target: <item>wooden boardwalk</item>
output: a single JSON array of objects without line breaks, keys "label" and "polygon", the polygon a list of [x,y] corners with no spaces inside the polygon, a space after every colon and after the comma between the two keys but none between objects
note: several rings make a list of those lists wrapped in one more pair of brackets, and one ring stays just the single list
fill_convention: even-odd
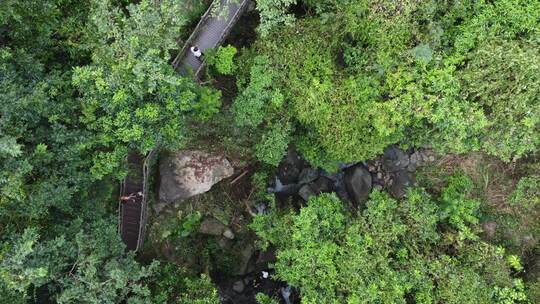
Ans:
[{"label": "wooden boardwalk", "polygon": [[[183,48],[174,60],[173,65],[178,72],[186,75],[192,73],[196,79],[200,79],[204,66],[204,54],[206,50],[213,49],[221,45],[234,25],[238,20],[249,2],[249,0],[215,0],[214,2],[202,17],[197,26],[186,42]],[[196,46],[202,51],[203,55],[201,58],[194,57],[190,50],[191,46]]]},{"label": "wooden boardwalk", "polygon": [[[147,202],[148,190],[149,164],[156,150],[152,150],[148,155],[144,156],[134,153],[130,153],[127,160],[128,168],[128,175],[121,186],[119,205],[119,233],[128,250],[137,251],[142,245],[144,241],[147,217]],[[198,80],[203,70],[204,62],[194,56],[190,51],[190,46],[198,46],[204,54],[206,50],[215,48],[221,44],[241,15],[250,0],[215,0],[211,6],[204,15],[178,55],[173,62],[174,69],[185,75],[192,74]]]},{"label": "wooden boardwalk", "polygon": [[126,245],[127,249],[135,251],[141,247],[144,241],[147,213],[148,180],[149,176],[149,163],[155,153],[154,149],[145,157],[137,153],[130,153],[127,158],[128,174],[121,186],[119,205],[119,232],[122,240]]}]

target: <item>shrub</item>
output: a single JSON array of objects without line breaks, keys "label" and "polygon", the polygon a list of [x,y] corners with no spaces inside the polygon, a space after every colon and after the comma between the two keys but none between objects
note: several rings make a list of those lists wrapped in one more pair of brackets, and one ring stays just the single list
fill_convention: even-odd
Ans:
[{"label": "shrub", "polygon": [[263,134],[261,141],[256,145],[255,150],[255,154],[257,158],[267,164],[269,164],[277,167],[283,157],[286,153],[290,140],[290,135],[291,131],[289,123],[284,124],[275,124],[274,127],[270,127],[267,132]]},{"label": "shrub", "polygon": [[540,253],[537,243],[540,241],[540,222],[532,220],[540,217],[540,177],[534,175],[532,176],[524,177],[520,179],[515,189],[506,200],[507,204],[505,210],[493,210],[498,217],[498,221],[501,226],[500,230],[505,232],[501,239],[515,252],[521,255],[533,252]]},{"label": "shrub", "polygon": [[259,12],[261,21],[258,29],[264,38],[269,34],[272,29],[279,25],[290,25],[295,18],[287,12],[288,8],[293,4],[296,4],[296,0],[262,0],[257,2],[257,7],[256,7]]},{"label": "shrub", "polygon": [[216,304],[220,303],[218,297],[217,292],[210,279],[207,275],[194,276],[189,274],[187,270],[179,266],[172,263],[164,263],[153,277],[149,280],[152,296],[152,303],[169,303],[192,304]]},{"label": "shrub", "polygon": [[235,69],[234,60],[233,62],[234,57],[237,53],[237,49],[233,46],[229,45],[225,47],[221,46],[214,52],[206,55],[206,60],[208,64],[214,68],[219,74],[228,75],[232,75]]},{"label": "shrub", "polygon": [[482,148],[488,153],[499,157],[504,160],[515,160],[537,150],[540,144],[540,86],[540,57],[537,44],[525,41],[513,41],[494,39],[479,47],[468,56],[469,62],[465,68],[460,74],[463,85],[464,98],[484,110],[488,124],[484,131]]}]

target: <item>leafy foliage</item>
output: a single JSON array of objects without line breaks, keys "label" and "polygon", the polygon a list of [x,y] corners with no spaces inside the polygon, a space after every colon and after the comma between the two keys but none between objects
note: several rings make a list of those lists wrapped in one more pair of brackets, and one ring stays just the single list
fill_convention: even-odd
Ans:
[{"label": "leafy foliage", "polygon": [[[379,192],[373,193],[366,210],[356,215],[350,211],[332,194],[323,194],[310,200],[307,207],[301,208],[299,215],[289,211],[282,214],[259,215],[252,226],[261,238],[277,247],[276,275],[301,291],[303,303],[335,303],[407,303],[408,299],[413,299],[417,303],[507,303],[525,301],[523,283],[512,279],[510,268],[501,249],[479,240],[473,233],[477,215],[475,211],[455,214],[449,218],[445,206],[450,198],[469,205],[462,194],[468,183],[462,178],[454,178],[439,201],[435,200],[420,189],[410,191],[405,201],[398,202]],[[467,242],[461,242],[460,233],[452,228],[456,221],[469,228],[471,236]],[[441,231],[439,227],[448,227]]]},{"label": "leafy foliage", "polygon": [[259,293],[256,295],[257,303],[262,304],[274,304],[278,303],[278,301],[264,294],[260,293]]},{"label": "leafy foliage", "polygon": [[199,212],[195,212],[185,216],[182,220],[178,233],[180,237],[186,237],[192,234],[198,230],[202,217],[202,216]]},{"label": "leafy foliage", "polygon": [[183,9],[182,3],[173,1],[163,1],[157,6],[148,1],[127,7],[128,15],[108,2],[99,0],[91,12],[97,46],[92,51],[93,63],[84,67],[76,68],[73,78],[73,83],[82,94],[83,114],[82,120],[90,130],[101,132],[100,144],[115,149],[99,156],[93,172],[99,177],[110,173],[116,168],[108,166],[97,167],[102,161],[117,162],[125,154],[116,143],[122,143],[145,154],[158,144],[168,148],[178,148],[182,142],[183,117],[188,113],[200,114],[206,119],[220,107],[220,94],[210,92],[207,88],[200,88],[188,79],[179,77],[168,62],[170,58],[169,51],[175,47],[175,38],[180,28],[189,21],[180,13]]},{"label": "leafy foliage", "polygon": [[263,37],[267,36],[272,29],[277,26],[283,24],[290,25],[294,19],[292,15],[287,13],[288,8],[293,4],[296,4],[296,0],[259,0],[256,7],[260,14],[261,23],[258,29]]},{"label": "leafy foliage", "polygon": [[532,175],[520,179],[516,186],[516,189],[510,194],[506,200],[506,204],[504,210],[491,210],[490,212],[500,227],[500,232],[498,238],[513,252],[520,255],[540,254],[540,249],[537,244],[540,240],[540,223],[536,220],[540,215],[540,176]]},{"label": "leafy foliage", "polygon": [[[0,8],[0,222],[0,298],[15,303],[116,303],[124,301],[131,303],[145,303],[149,301],[150,291],[145,282],[153,275],[158,263],[142,266],[131,253],[127,255],[117,232],[117,218],[110,215],[115,211],[116,201],[113,194],[117,187],[114,177],[121,176],[124,158],[129,147],[143,152],[160,141],[166,145],[179,142],[179,128],[183,115],[192,115],[198,118],[211,115],[219,105],[219,94],[199,86],[174,74],[167,62],[177,31],[188,22],[185,7],[176,3],[144,1],[126,8],[122,1],[93,1],[89,2],[45,0],[37,2],[7,1]],[[207,106],[189,103],[200,98]]]},{"label": "leafy foliage", "polygon": [[59,292],[54,299],[59,303],[116,303],[124,299],[129,299],[135,301],[147,298],[149,290],[138,282],[150,275],[157,266],[157,261],[148,267],[141,267],[134,259],[133,254],[123,256],[124,246],[119,240],[116,229],[109,221],[97,221],[86,227],[78,220],[67,231],[74,232],[71,239],[66,236],[60,236],[51,240],[39,242],[39,236],[34,228],[26,229],[21,236],[17,236],[10,247],[4,248],[2,254],[4,258],[0,267],[2,280],[9,289],[17,291],[24,298],[28,297],[27,292],[30,287],[37,288],[48,284]]},{"label": "leafy foliage", "polygon": [[269,59],[266,57],[254,57],[253,64],[249,71],[249,82],[242,92],[237,98],[233,106],[232,111],[235,115],[237,125],[241,127],[245,126],[252,127],[256,127],[264,121],[267,113],[280,109],[285,99],[279,90],[274,90],[272,87],[275,80],[273,72],[269,70]]},{"label": "leafy foliage", "polygon": [[206,54],[205,56],[207,56],[206,60],[209,65],[214,67],[219,74],[228,75],[232,75],[234,71],[234,64],[233,60],[235,55],[237,54],[237,49],[233,46],[229,45],[224,47],[220,46],[215,53]]},{"label": "leafy foliage", "polygon": [[168,303],[170,302],[186,304],[219,304],[216,290],[212,284],[208,276],[202,275],[199,277],[191,277],[187,271],[171,263],[167,263],[161,266],[159,271],[152,279],[150,283],[152,290],[152,303]]},{"label": "leafy foliage", "polygon": [[540,140],[538,133],[540,129],[540,77],[538,71],[540,71],[538,48],[534,43],[523,41],[493,40],[470,54],[469,62],[461,77],[463,82],[467,84],[464,88],[465,98],[485,109],[489,123],[484,137],[483,146],[486,152],[506,160],[514,160],[537,150]]},{"label": "leafy foliage", "polygon": [[[272,27],[274,34],[262,37],[245,56],[253,59],[251,69],[256,69],[263,75],[243,75],[240,80],[241,96],[271,96],[272,92],[284,97],[278,111],[263,107],[260,98],[237,98],[238,106],[256,115],[249,125],[258,125],[277,116],[287,115],[297,133],[294,142],[312,163],[330,169],[338,162],[366,160],[382,152],[387,145],[399,142],[412,145],[428,145],[441,151],[464,152],[482,150],[506,160],[516,160],[537,150],[538,144],[538,61],[539,6],[537,1],[510,1],[504,0],[489,2],[469,1],[449,2],[415,1],[375,1],[355,0],[336,3],[329,1],[305,1],[316,14],[290,21],[285,8],[293,3],[282,1],[259,1],[263,28]],[[274,26],[264,18],[269,10],[269,19],[280,23],[281,18],[287,18],[288,27]],[[262,86],[257,82],[264,77],[273,79]],[[238,119],[245,122],[245,112],[237,111]],[[263,55],[264,63],[256,62]]]},{"label": "leafy foliage", "polygon": [[475,200],[467,199],[467,197],[472,189],[472,181],[465,176],[461,175],[457,175],[450,178],[449,185],[443,192],[441,196],[441,200],[443,204],[443,213],[448,222],[451,226],[459,231],[459,236],[461,240],[470,239],[474,239],[477,237],[470,228],[471,225],[476,225],[479,221],[477,216],[480,202]]},{"label": "leafy foliage", "polygon": [[273,127],[268,130],[262,137],[261,141],[255,148],[256,151],[255,154],[257,158],[265,163],[275,166],[277,166],[282,159],[283,155],[285,154],[290,141],[290,125],[287,123],[283,124],[277,124]]},{"label": "leafy foliage", "polygon": [[[233,46],[221,47],[207,57],[213,71],[237,78],[238,96],[225,95],[234,102],[220,117],[215,116],[221,109],[221,92],[176,74],[170,64],[179,37],[185,38],[206,6],[204,1],[54,0],[30,1],[4,0],[0,9],[0,300],[12,303],[164,303],[217,303],[219,299],[209,277],[173,265],[139,261],[120,244],[115,221],[117,179],[125,175],[124,160],[129,150],[144,153],[157,146],[175,150],[189,141],[192,146],[220,141],[228,150],[259,158],[270,173],[292,143],[316,166],[332,169],[340,162],[356,162],[372,158],[391,144],[428,146],[442,152],[482,151],[506,161],[518,161],[538,152],[540,135],[540,3],[536,0],[453,1],[327,0],[259,0],[256,7],[260,15],[259,38],[239,51]],[[470,198],[471,182],[462,176],[452,176],[447,187],[435,197],[420,189],[411,190],[404,201],[396,201],[376,191],[364,211],[351,210],[333,195],[325,194],[311,200],[299,213],[285,209],[255,217],[253,224],[263,247],[273,245],[278,249],[277,276],[299,289],[305,303],[527,303],[526,294],[537,303],[539,282],[533,266],[538,255],[539,179],[535,174],[521,179],[514,190],[495,212],[498,237],[509,252],[479,239],[480,203]],[[195,213],[174,222],[178,234],[196,246],[195,233],[202,215]],[[211,242],[203,254],[215,261],[229,259],[224,249]],[[251,199],[266,200],[267,175],[254,175],[257,192]],[[295,18],[291,9],[305,8],[305,15]],[[273,303],[275,299],[257,295],[259,303]]]}]

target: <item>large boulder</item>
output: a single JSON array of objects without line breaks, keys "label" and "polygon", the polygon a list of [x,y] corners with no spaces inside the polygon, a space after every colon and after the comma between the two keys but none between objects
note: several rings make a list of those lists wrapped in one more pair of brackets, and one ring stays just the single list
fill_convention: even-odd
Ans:
[{"label": "large boulder", "polygon": [[359,205],[364,203],[368,198],[372,188],[372,177],[369,171],[362,165],[356,165],[358,166],[351,167],[345,170],[344,181],[346,189],[349,195],[353,202]]},{"label": "large boulder", "polygon": [[319,171],[310,167],[306,167],[308,168],[304,168],[300,173],[299,178],[299,184],[307,184],[315,180],[319,177]]},{"label": "large boulder", "polygon": [[300,189],[298,193],[301,198],[306,201],[307,201],[312,197],[316,196],[317,194],[312,188],[310,185],[303,185]]},{"label": "large boulder", "polygon": [[229,177],[234,174],[234,169],[226,158],[221,156],[210,155],[201,151],[189,150],[172,153],[167,155],[160,161],[160,180],[159,197],[161,201],[171,202],[188,198],[201,193],[207,192],[215,184],[225,178]]},{"label": "large boulder", "polygon": [[333,191],[333,187],[334,183],[332,179],[322,176],[318,178],[311,184],[311,187],[315,192],[318,196],[321,193],[328,193]]}]

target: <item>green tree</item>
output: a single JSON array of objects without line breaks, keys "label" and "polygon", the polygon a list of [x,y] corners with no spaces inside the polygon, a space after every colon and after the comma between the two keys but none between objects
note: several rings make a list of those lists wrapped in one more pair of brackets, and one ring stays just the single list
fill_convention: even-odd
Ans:
[{"label": "green tree", "polygon": [[[388,144],[400,143],[418,146],[430,146],[442,152],[466,152],[483,150],[504,160],[515,160],[534,152],[538,145],[537,100],[537,61],[540,5],[535,0],[461,1],[440,2],[426,1],[379,1],[354,0],[350,1],[305,1],[310,13],[300,19],[287,21],[288,26],[272,26],[271,22],[265,23],[265,10],[271,11],[277,22],[286,16],[287,7],[292,3],[281,1],[260,1],[262,26],[272,28],[272,34],[260,38],[241,57],[246,64],[245,72],[239,74],[240,96],[233,107],[239,121],[266,128],[274,126],[264,122],[287,116],[294,130],[293,142],[312,164],[330,169],[340,162],[365,160],[381,153]],[[269,99],[273,96],[280,96],[277,110],[264,107],[259,95]],[[502,65],[508,67],[499,71],[496,67]],[[252,75],[247,73],[250,69],[259,73]],[[510,108],[504,106],[515,99]]]},{"label": "green tree", "polygon": [[486,117],[489,122],[483,137],[483,147],[485,151],[504,160],[515,160],[538,150],[540,143],[540,83],[540,60],[538,44],[533,42],[495,39],[479,47],[468,56],[469,62],[464,70],[460,74],[464,84],[463,89],[464,98],[484,109]]},{"label": "green tree", "polygon": [[82,96],[80,100],[83,106],[83,123],[93,132],[99,132],[99,144],[111,149],[100,154],[95,158],[96,164],[92,172],[98,177],[109,174],[118,168],[110,165],[120,163],[126,152],[124,146],[145,153],[159,145],[168,148],[177,148],[181,146],[183,137],[184,117],[189,114],[200,115],[205,118],[214,113],[221,106],[219,93],[211,93],[208,88],[201,88],[190,79],[179,76],[169,63],[171,50],[176,47],[175,40],[179,31],[189,20],[183,12],[185,4],[175,1],[162,1],[158,4],[150,1],[143,1],[135,5],[129,5],[126,12],[115,6],[108,0],[100,0],[92,7],[90,28],[94,33],[92,56],[93,62],[86,66],[75,68],[73,82]]},{"label": "green tree", "polygon": [[[132,253],[127,254],[117,232],[116,205],[115,193],[117,182],[112,175],[122,175],[119,171],[128,148],[137,148],[142,152],[166,133],[166,127],[160,128],[160,134],[148,140],[136,136],[138,132],[148,132],[159,124],[154,119],[167,118],[157,111],[170,115],[176,111],[201,118],[210,115],[219,104],[219,94],[179,77],[166,67],[171,36],[185,23],[184,7],[168,3],[144,2],[124,8],[123,1],[94,1],[88,2],[47,0],[36,2],[6,1],[0,8],[0,299],[17,303],[117,303],[125,300],[136,303],[148,303],[150,292],[145,283],[156,267],[155,262],[145,267],[136,261]],[[131,110],[128,116],[142,123],[139,127],[130,128],[118,123],[115,130],[108,123],[121,122],[120,116],[125,109]],[[208,106],[190,104],[182,109],[174,108],[181,102],[199,98],[204,99]],[[155,69],[158,79],[142,75]],[[176,98],[179,93],[189,96],[165,102],[164,98]],[[173,18],[164,9],[177,9]],[[117,140],[125,135],[130,138],[128,142]],[[175,92],[165,92],[179,87],[187,87]],[[179,134],[168,134],[169,138],[177,139]],[[144,32],[143,28],[165,32]],[[156,40],[155,48],[150,44],[152,39]],[[160,36],[166,39],[158,44]],[[119,88],[111,93],[109,88]]]},{"label": "green tree", "polygon": [[290,6],[298,2],[295,0],[259,0],[256,2],[257,6],[256,7],[260,14],[261,22],[258,29],[262,35],[264,37],[268,35],[272,29],[279,25],[290,25],[294,19],[292,15],[287,12]]},{"label": "green tree", "polygon": [[217,73],[225,75],[232,75],[234,71],[235,67],[233,60],[238,51],[234,46],[229,45],[224,47],[220,46],[215,52],[206,53],[206,62],[215,69]]},{"label": "green tree", "polygon": [[151,274],[157,262],[148,267],[143,267],[135,261],[133,253],[124,255],[125,246],[120,242],[115,225],[110,222],[116,220],[112,218],[105,220],[97,220],[88,225],[84,225],[81,220],[75,221],[71,226],[67,227],[68,231],[73,232],[72,236],[62,235],[50,240],[41,240],[35,228],[26,229],[22,235],[13,237],[13,242],[1,251],[3,258],[0,267],[0,272],[3,283],[11,290],[16,291],[22,299],[27,299],[32,295],[27,292],[47,285],[52,292],[51,299],[61,303],[116,303],[127,298],[135,300],[147,298],[149,291],[140,281]]},{"label": "green tree", "polygon": [[466,203],[463,196],[456,196],[447,192],[463,191],[467,187],[463,180],[453,179],[440,201],[431,197],[425,191],[418,189],[410,190],[405,201],[397,201],[380,192],[373,193],[364,211],[357,214],[349,209],[334,194],[325,194],[312,198],[299,213],[285,211],[256,217],[252,226],[263,241],[274,245],[277,249],[276,276],[300,290],[303,303],[408,303],[411,299],[417,303],[507,303],[508,299],[514,299],[518,303],[525,300],[522,284],[512,278],[510,268],[501,249],[472,237],[466,242],[460,241],[459,232],[454,229],[452,222],[462,222],[473,234],[475,221],[468,217],[477,215],[474,209],[471,215],[456,214],[449,218],[444,206],[449,197]]}]

